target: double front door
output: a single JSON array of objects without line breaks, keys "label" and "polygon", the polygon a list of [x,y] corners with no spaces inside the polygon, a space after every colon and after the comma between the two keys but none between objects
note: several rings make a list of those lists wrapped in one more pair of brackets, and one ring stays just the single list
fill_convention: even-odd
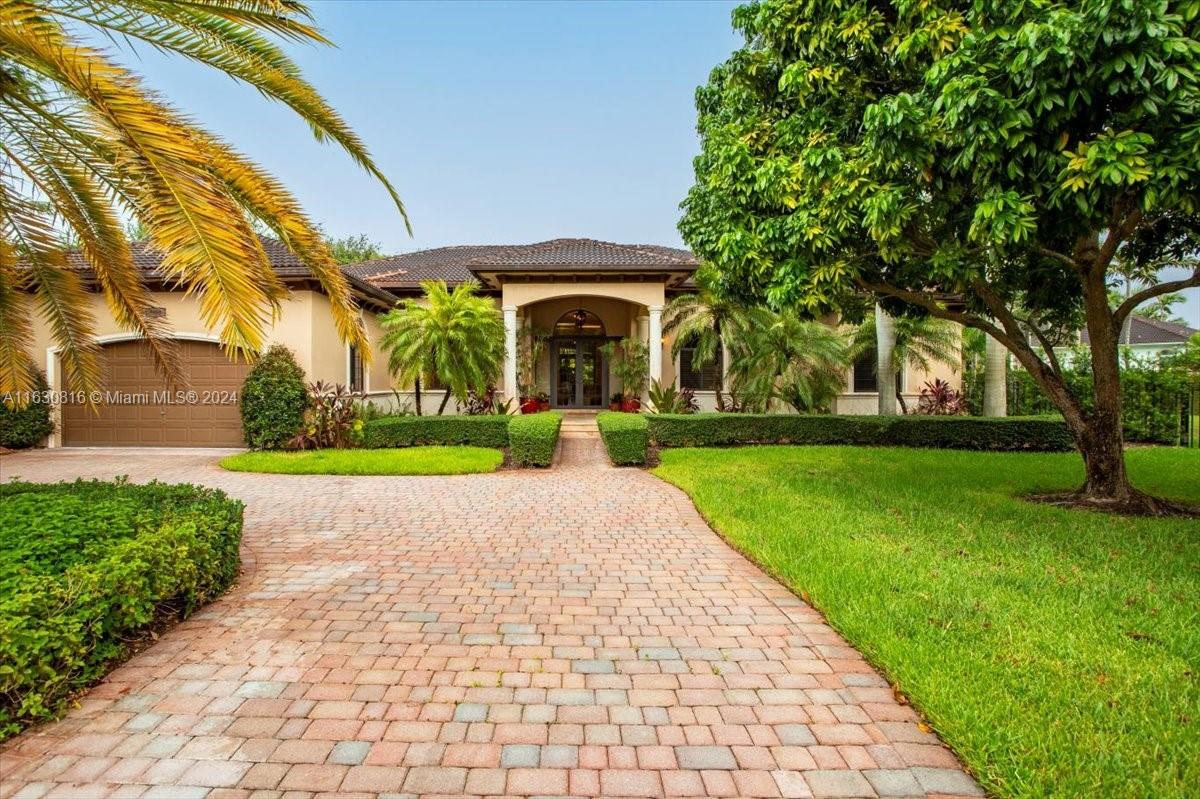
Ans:
[{"label": "double front door", "polygon": [[605,339],[600,337],[556,338],[551,341],[552,391],[551,402],[555,407],[596,408],[604,406],[608,384],[607,366],[601,352]]}]

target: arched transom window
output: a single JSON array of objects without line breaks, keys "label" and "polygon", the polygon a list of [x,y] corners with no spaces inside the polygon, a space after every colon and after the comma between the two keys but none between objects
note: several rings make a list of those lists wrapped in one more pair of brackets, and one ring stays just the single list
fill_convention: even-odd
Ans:
[{"label": "arched transom window", "polygon": [[582,308],[565,313],[556,323],[553,332],[553,336],[572,337],[602,337],[606,335],[604,324],[597,315]]}]

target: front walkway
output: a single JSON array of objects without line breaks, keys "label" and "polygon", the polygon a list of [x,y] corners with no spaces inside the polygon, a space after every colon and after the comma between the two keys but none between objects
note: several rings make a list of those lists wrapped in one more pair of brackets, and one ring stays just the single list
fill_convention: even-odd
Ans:
[{"label": "front walkway", "polygon": [[642,471],[607,467],[598,439],[566,440],[558,469],[433,478],[284,476],[223,473],[210,452],[65,450],[17,454],[0,459],[2,479],[54,480],[81,476],[202,482],[246,500],[245,570],[239,585],[111,674],[65,720],[20,735],[3,750],[1,797],[275,799],[464,795],[701,796],[888,796],[979,793],[951,753],[918,726],[916,716],[818,614],[725,545],[704,523],[684,494]]}]

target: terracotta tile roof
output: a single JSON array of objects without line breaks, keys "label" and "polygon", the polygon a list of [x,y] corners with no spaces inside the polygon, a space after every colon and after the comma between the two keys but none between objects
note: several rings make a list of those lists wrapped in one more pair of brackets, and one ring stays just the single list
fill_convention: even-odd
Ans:
[{"label": "terracotta tile roof", "polygon": [[[1121,332],[1120,343],[1124,345],[1184,344],[1192,335],[1199,331],[1181,323],[1157,320],[1134,314],[1128,318]],[[1081,343],[1088,344],[1090,340],[1086,329],[1081,332],[1080,339]]]},{"label": "terracotta tile roof", "polygon": [[383,287],[410,288],[425,280],[443,280],[451,284],[460,283],[473,278],[476,272],[491,272],[508,270],[537,271],[692,271],[699,265],[697,259],[687,250],[656,245],[625,245],[588,239],[557,239],[528,245],[471,245],[428,249],[350,265],[347,270],[367,281]]}]

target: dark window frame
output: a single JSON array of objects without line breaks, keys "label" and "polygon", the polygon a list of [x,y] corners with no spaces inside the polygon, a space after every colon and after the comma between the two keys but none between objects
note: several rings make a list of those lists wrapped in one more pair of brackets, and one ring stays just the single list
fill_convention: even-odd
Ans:
[{"label": "dark window frame", "polygon": [[678,384],[680,389],[690,389],[697,392],[711,392],[715,393],[719,385],[720,371],[723,367],[723,347],[719,352],[718,356],[713,363],[698,369],[691,367],[696,347],[686,346],[680,349],[678,360]]},{"label": "dark window frame", "polygon": [[365,391],[365,376],[363,360],[361,351],[355,345],[348,345],[348,369],[347,380],[348,386],[351,391],[360,393]]}]

